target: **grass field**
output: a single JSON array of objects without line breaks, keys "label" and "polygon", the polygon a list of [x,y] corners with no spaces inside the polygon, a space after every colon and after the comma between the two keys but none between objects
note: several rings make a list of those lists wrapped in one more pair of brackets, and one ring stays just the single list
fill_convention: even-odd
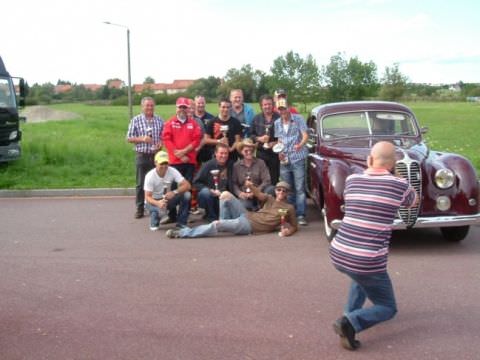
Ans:
[{"label": "grass field", "polygon": [[[126,142],[125,137],[129,121],[127,108],[110,106],[95,106],[80,104],[53,105],[52,108],[78,113],[81,118],[73,120],[52,121],[41,123],[26,123],[21,126],[23,133],[22,148],[23,154],[20,160],[6,164],[0,164],[0,189],[45,189],[113,187],[133,187],[135,182],[134,175],[134,153],[131,145]],[[415,111],[421,125],[429,128],[426,139],[431,149],[458,153],[470,159],[479,173],[480,169],[479,135],[480,133],[480,105],[471,103],[420,103],[407,104]],[[167,119],[175,112],[174,105],[156,107],[156,113]],[[217,106],[211,103],[207,109],[216,115]],[[133,113],[139,113],[140,107],[136,106]],[[256,111],[259,105],[254,104]]]}]

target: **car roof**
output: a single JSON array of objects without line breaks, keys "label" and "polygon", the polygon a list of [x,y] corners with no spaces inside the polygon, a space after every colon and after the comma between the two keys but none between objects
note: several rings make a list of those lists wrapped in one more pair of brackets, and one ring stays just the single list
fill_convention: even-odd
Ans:
[{"label": "car roof", "polygon": [[377,110],[385,111],[389,111],[406,112],[413,115],[411,109],[404,105],[395,102],[381,101],[351,101],[349,102],[345,102],[329,103],[320,105],[312,109],[311,114],[318,118],[322,117],[329,114],[339,113],[355,111],[379,111]]}]

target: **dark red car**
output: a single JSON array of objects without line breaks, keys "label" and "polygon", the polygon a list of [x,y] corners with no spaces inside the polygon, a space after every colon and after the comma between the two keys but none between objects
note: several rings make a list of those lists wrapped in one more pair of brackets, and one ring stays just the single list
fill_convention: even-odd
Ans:
[{"label": "dark red car", "polygon": [[363,172],[366,167],[366,160],[371,148],[376,142],[384,140],[392,142],[397,148],[396,173],[405,178],[413,185],[422,200],[415,208],[401,208],[394,223],[394,230],[411,228],[430,227],[440,228],[444,237],[451,241],[460,241],[466,237],[471,225],[480,224],[479,201],[479,184],[475,170],[470,161],[460,155],[430,150],[421,137],[427,129],[421,129],[412,111],[404,105],[390,102],[362,101],[325,104],[314,108],[308,120],[310,153],[307,162],[307,188],[310,196],[322,211],[326,236],[332,239],[343,218],[343,196],[346,177],[353,173]]}]

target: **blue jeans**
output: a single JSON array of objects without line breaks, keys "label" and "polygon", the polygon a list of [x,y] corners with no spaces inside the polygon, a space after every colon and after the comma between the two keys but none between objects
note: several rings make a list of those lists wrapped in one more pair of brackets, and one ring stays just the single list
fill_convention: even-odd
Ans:
[{"label": "blue jeans", "polygon": [[201,208],[205,209],[206,215],[207,220],[212,221],[219,219],[219,198],[213,195],[208,187],[203,187],[198,193],[197,197],[198,205]]},{"label": "blue jeans", "polygon": [[147,208],[150,213],[150,226],[154,227],[159,225],[159,218],[166,214],[166,212],[176,208],[178,205],[178,215],[176,220],[178,225],[185,226],[187,225],[190,207],[191,193],[187,191],[181,194],[178,194],[170,200],[169,200],[167,205],[167,209],[161,209],[147,202]]},{"label": "blue jeans", "polygon": [[294,163],[289,163],[285,165],[282,164],[280,167],[280,176],[282,180],[287,182],[292,188],[292,193],[289,195],[288,200],[291,204],[295,206],[296,213],[297,217],[302,216],[306,216],[306,204],[305,181],[305,160],[301,160]]},{"label": "blue jeans", "polygon": [[231,199],[220,201],[220,220],[215,223],[211,222],[208,224],[202,225],[192,228],[185,227],[180,230],[180,237],[190,237],[188,238],[213,236],[220,232],[226,232],[238,235],[243,235],[250,234],[252,230],[250,223],[245,215],[247,211],[243,206],[239,200],[232,195]]},{"label": "blue jeans", "polygon": [[[352,279],[348,297],[348,301],[344,309],[344,314],[349,320],[357,333],[379,323],[393,318],[397,312],[396,303],[392,284],[389,276],[387,272],[374,274],[360,275],[336,268],[340,271],[344,273]],[[363,306],[367,298],[371,301],[373,305],[365,308]]]},{"label": "blue jeans", "polygon": [[158,207],[147,202],[146,207],[149,212],[150,216],[150,227],[158,227],[160,219],[165,215],[166,215],[167,211],[166,209],[162,209]]}]

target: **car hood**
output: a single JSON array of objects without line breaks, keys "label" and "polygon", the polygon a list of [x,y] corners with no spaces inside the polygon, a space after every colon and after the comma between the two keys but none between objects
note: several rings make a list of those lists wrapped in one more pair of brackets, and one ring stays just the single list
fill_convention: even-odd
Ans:
[{"label": "car hood", "polygon": [[[373,145],[380,141],[385,141],[386,139],[369,138],[355,139],[344,139],[344,138],[337,141],[322,142],[320,152],[324,155],[330,158],[333,157],[356,163],[360,165],[365,166],[367,158]],[[422,142],[417,139],[405,138],[387,139],[396,145],[396,156],[397,160],[401,160],[407,157],[422,163],[428,156],[428,147]]]}]

